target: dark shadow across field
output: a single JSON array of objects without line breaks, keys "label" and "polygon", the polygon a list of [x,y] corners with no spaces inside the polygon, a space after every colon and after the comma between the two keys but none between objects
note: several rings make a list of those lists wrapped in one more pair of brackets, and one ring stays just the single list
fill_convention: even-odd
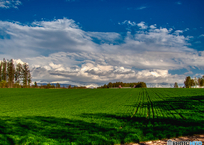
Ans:
[{"label": "dark shadow across field", "polygon": [[[168,138],[178,136],[196,134],[204,132],[204,121],[184,120],[168,119],[159,119],[152,124],[152,119],[140,118],[134,117],[130,119],[128,116],[119,117],[112,114],[100,114],[83,114],[82,117],[103,118],[108,120],[115,118],[120,122],[124,123],[124,126],[120,126],[117,128],[113,127],[106,127],[106,124],[101,125],[94,123],[89,123],[84,121],[78,120],[70,120],[65,118],[45,117],[41,116],[27,117],[18,117],[14,118],[8,117],[1,117],[0,124],[0,144],[21,144],[30,142],[32,144],[37,144],[40,142],[53,142],[53,144],[58,143],[68,143],[74,142],[78,144],[112,144],[117,143],[138,142],[144,140],[152,140],[157,139]],[[18,137],[20,141],[17,141],[12,137]],[[53,139],[51,141],[47,139]]]},{"label": "dark shadow across field", "polygon": [[[71,143],[80,144],[110,144],[134,142],[167,138],[189,135],[195,134],[204,133],[204,120],[197,120],[193,117],[190,119],[166,118],[160,118],[160,117],[156,119],[140,117],[133,116],[132,118],[124,114],[120,116],[114,114],[98,113],[88,114],[90,113],[85,113],[80,115],[82,120],[72,120],[65,118],[48,117],[40,116],[13,117],[3,116],[0,117],[0,144],[23,144],[27,143],[34,144],[40,144],[44,142],[48,142],[52,144],[67,144]],[[171,102],[175,110],[182,108],[187,111],[196,111],[194,107],[190,107],[201,101],[193,101],[198,99],[202,100],[204,96],[193,96],[191,97],[183,97],[171,98],[172,97],[167,98],[163,101],[154,102],[154,107],[159,108],[165,110],[164,106],[168,106]],[[105,122],[102,124],[97,123],[97,121],[94,123],[87,122],[82,119],[98,119],[103,118],[103,120],[110,120],[114,119],[124,125],[118,127],[117,124],[109,124]],[[198,115],[204,110],[198,110]],[[186,112],[185,114],[188,116],[192,115]],[[137,104],[132,106],[137,106]]]}]

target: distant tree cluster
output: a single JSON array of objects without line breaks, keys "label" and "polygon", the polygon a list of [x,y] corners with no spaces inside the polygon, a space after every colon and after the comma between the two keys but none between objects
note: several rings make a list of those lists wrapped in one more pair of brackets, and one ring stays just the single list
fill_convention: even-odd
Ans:
[{"label": "distant tree cluster", "polygon": [[78,86],[71,87],[71,85],[70,85],[66,87],[63,86],[62,88],[58,82],[56,85],[48,83],[49,84],[43,85],[41,84],[39,87],[35,81],[34,85],[31,86],[34,88],[49,89],[86,89],[86,87],[84,86],[80,86],[76,87]]},{"label": "distant tree cluster", "polygon": [[18,63],[15,67],[13,60],[14,59],[9,60],[5,60],[5,57],[2,62],[1,60],[0,63],[0,88],[25,88],[30,87],[31,80],[31,76],[28,64],[25,63],[23,64]]},{"label": "distant tree cluster", "polygon": [[193,79],[192,80],[190,76],[186,77],[185,82],[184,80],[184,84],[186,88],[190,88],[194,86],[199,86],[200,87],[204,86],[204,74],[203,76],[199,78],[200,77],[196,78],[196,77]]},{"label": "distant tree cluster", "polygon": [[106,85],[105,83],[103,86],[99,87],[96,88],[110,88],[121,87],[119,86],[124,87],[139,88],[147,88],[146,83],[142,82],[134,83],[130,83],[116,82],[114,83],[110,82]]}]

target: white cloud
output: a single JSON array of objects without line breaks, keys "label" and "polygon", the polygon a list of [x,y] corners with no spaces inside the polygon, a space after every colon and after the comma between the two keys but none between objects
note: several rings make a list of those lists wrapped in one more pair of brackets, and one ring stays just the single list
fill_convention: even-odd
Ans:
[{"label": "white cloud", "polygon": [[136,10],[141,10],[147,8],[146,6],[143,6],[136,8]]},{"label": "white cloud", "polygon": [[122,25],[126,24],[132,26],[136,26],[136,23],[134,22],[128,21],[130,20],[126,20],[121,23],[119,23],[117,24]]},{"label": "white cloud", "polygon": [[89,84],[91,85],[86,85],[87,88],[96,88],[100,86],[96,84]]},{"label": "white cloud", "polygon": [[[59,51],[94,51],[93,47],[94,48],[96,44],[92,42],[92,38],[89,36],[77,26],[73,20],[71,20],[64,18],[65,19],[61,19],[50,21],[33,22],[30,26],[26,25],[23,25],[17,22],[13,23],[9,22],[0,21],[0,26],[3,32],[7,33],[8,36],[9,34],[11,39],[6,39],[0,40],[0,44],[3,48],[7,48],[2,50],[3,52],[4,53],[9,54],[20,57],[27,56],[40,56],[39,52],[45,50],[50,50],[46,52],[49,52],[56,51],[56,49]],[[19,53],[19,48],[20,48],[23,53]]]},{"label": "white cloud", "polygon": [[202,34],[198,37],[204,37],[204,34]]},{"label": "white cloud", "polygon": [[16,9],[19,7],[16,7],[22,4],[19,0],[0,0],[0,8],[6,8],[7,9],[12,8],[16,8]]},{"label": "white cloud", "polygon": [[[18,63],[23,64],[27,62],[23,62],[21,59],[20,59],[13,59],[14,64],[17,65]],[[29,63],[27,63],[27,64],[28,64]]]},{"label": "white cloud", "polygon": [[156,28],[156,24],[152,25],[150,25],[151,30],[152,29],[155,29]]},{"label": "white cloud", "polygon": [[187,31],[191,29],[187,28],[183,31]]},{"label": "white cloud", "polygon": [[[1,52],[0,57],[13,58],[21,62],[28,62],[29,65],[32,71],[33,81],[42,82],[66,82],[75,85],[97,85],[106,83],[110,81],[116,81],[131,82],[144,81],[148,83],[176,82],[183,83],[184,75],[171,75],[168,70],[173,70],[185,68],[189,69],[193,66],[204,70],[204,51],[198,52],[188,47],[191,43],[188,43],[189,37],[182,36],[182,31],[178,30],[171,34],[172,29],[161,28],[156,28],[156,24],[150,26],[150,29],[145,31],[141,29],[133,35],[129,31],[123,40],[122,37],[119,33],[111,32],[88,32],[84,31],[78,27],[73,20],[64,18],[59,20],[35,22],[29,25],[23,25],[17,22],[14,23],[10,22],[0,21],[0,30],[5,32],[11,38],[0,39]],[[105,41],[102,44],[94,42],[93,38]],[[111,43],[116,40],[120,39],[123,42],[116,45]],[[146,29],[147,25],[142,21],[139,26]],[[124,23],[131,25],[139,25],[135,23],[126,21]]]},{"label": "white cloud", "polygon": [[183,31],[181,30],[177,30],[174,32],[177,36],[178,35],[181,33],[183,33]]},{"label": "white cloud", "polygon": [[143,21],[137,24],[137,26],[141,28],[139,29],[147,29],[147,25],[145,25],[145,21],[144,23]]}]

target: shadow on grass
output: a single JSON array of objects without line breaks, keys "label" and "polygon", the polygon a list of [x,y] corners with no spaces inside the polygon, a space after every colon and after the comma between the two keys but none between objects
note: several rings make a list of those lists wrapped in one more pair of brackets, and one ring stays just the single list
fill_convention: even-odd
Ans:
[{"label": "shadow on grass", "polygon": [[113,132],[114,133],[118,132],[112,128],[108,128],[102,127],[97,124],[93,123],[88,123],[84,121],[78,120],[71,120],[64,118],[47,117],[39,116],[33,117],[17,117],[13,118],[9,117],[1,117],[0,122],[0,144],[23,144],[27,143],[36,144],[46,142],[53,144],[67,143],[84,144],[101,144],[99,143],[108,144],[114,144],[114,140],[108,139],[106,137]]},{"label": "shadow on grass", "polygon": [[[127,115],[123,114],[119,116],[115,114],[97,113],[85,113],[80,115],[81,120],[62,118],[50,117],[38,116],[16,117],[0,116],[0,144],[13,144],[11,145],[18,144],[40,144],[44,143],[55,144],[102,144],[122,144],[132,142],[137,142],[182,136],[195,134],[204,133],[204,119],[200,119],[196,120],[195,118],[188,119],[168,118],[160,118],[154,119],[150,118],[138,117],[135,116],[131,118]],[[196,99],[202,100],[204,96],[194,96],[190,97],[176,97],[177,101],[175,101],[175,98],[168,98],[164,101],[160,101],[154,102],[154,107],[159,108],[165,110],[164,106],[169,106],[171,103],[175,110],[182,108],[187,111],[195,111],[195,107],[190,107],[200,101],[195,102]],[[112,123],[108,123],[109,120],[115,120],[118,122],[110,124]],[[97,122],[98,118],[100,121],[101,117],[104,121],[104,123]],[[190,113],[184,112],[188,116],[192,115]],[[90,120],[93,119],[93,123],[84,120]],[[138,107],[135,103],[134,107]],[[122,127],[117,124],[122,124]],[[166,109],[172,109],[167,107]],[[201,110],[198,113],[199,116]]]},{"label": "shadow on grass", "polygon": [[84,121],[78,120],[70,120],[65,118],[45,117],[40,116],[28,117],[17,117],[13,118],[9,117],[1,117],[0,122],[0,144],[41,144],[44,142],[51,144],[112,144],[121,143],[136,142],[148,140],[153,140],[178,136],[195,134],[204,132],[204,121],[198,121],[188,120],[188,121],[172,119],[159,119],[152,124],[152,120],[150,119],[134,117],[130,119],[130,117],[126,116],[120,117],[115,115],[109,114],[99,113],[97,114],[82,114],[81,118],[82,117],[87,118],[101,118],[109,120],[112,119],[117,119],[117,121],[122,122],[125,126],[111,127],[107,124],[100,125],[96,123],[89,123]]},{"label": "shadow on grass", "polygon": [[123,117],[107,114],[84,114],[81,116],[85,117],[100,118],[102,117],[107,119],[115,118],[119,121],[125,123],[120,127],[122,132],[123,131],[128,134],[128,133],[137,134],[139,141],[155,140],[159,139],[175,137],[189,135],[204,133],[204,120],[198,120],[188,119],[188,120],[169,118],[160,118],[154,119],[142,117],[136,117],[134,116],[133,118],[122,116]]}]

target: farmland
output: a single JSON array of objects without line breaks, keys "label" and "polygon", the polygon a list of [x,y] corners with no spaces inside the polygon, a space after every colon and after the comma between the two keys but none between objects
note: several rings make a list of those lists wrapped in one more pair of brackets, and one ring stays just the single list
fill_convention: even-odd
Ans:
[{"label": "farmland", "polygon": [[124,89],[15,89],[0,89],[0,144],[56,144],[116,144],[160,139],[195,134],[204,133],[204,89],[172,89],[168,88]]}]

